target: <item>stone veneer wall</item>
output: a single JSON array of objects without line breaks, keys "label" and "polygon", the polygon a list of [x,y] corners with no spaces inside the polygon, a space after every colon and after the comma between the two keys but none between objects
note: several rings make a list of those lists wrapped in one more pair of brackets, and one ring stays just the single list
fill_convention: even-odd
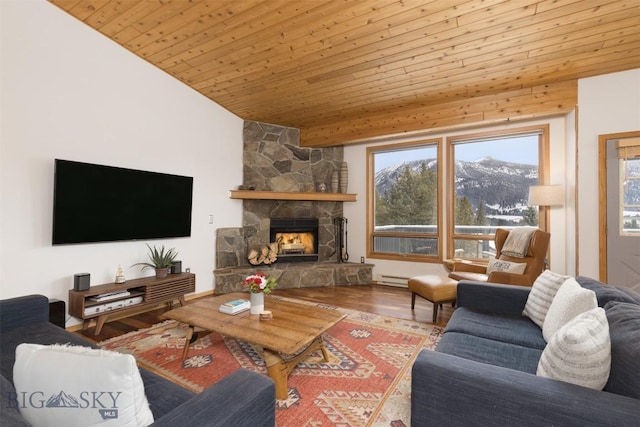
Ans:
[{"label": "stone veneer wall", "polygon": [[[315,192],[320,183],[328,183],[333,172],[338,171],[343,159],[343,147],[321,148],[300,148],[299,143],[299,130],[256,122],[244,121],[243,176],[244,182],[239,184],[259,190],[290,192]],[[259,248],[263,245],[270,243],[269,228],[269,218],[306,217],[319,218],[319,261],[329,261],[335,252],[335,234],[332,219],[343,215],[342,202],[332,202],[277,200],[243,200],[243,225],[241,229],[219,229],[216,245],[216,268],[222,268],[249,265],[246,258],[249,248]]]},{"label": "stone veneer wall", "polygon": [[[279,282],[279,287],[328,286],[339,284],[371,283],[372,266],[368,264],[332,263],[336,259],[335,250],[336,245],[333,218],[344,216],[342,202],[259,200],[243,200],[243,219],[241,228],[220,228],[216,234],[216,293],[237,291],[243,278],[258,269],[274,276]],[[243,186],[261,190],[289,192],[315,192],[320,183],[324,183],[329,191],[330,177],[334,171],[338,171],[343,160],[343,147],[315,148],[304,148],[299,146],[299,130],[246,120],[244,124],[243,173]],[[319,218],[319,263],[286,263],[255,267],[248,264],[247,253],[250,248],[256,248],[269,243],[269,218],[314,217]]]},{"label": "stone veneer wall", "polygon": [[[328,184],[332,173],[338,170],[343,160],[343,147],[319,148],[300,148],[299,143],[299,130],[254,122],[245,122],[244,127],[243,184],[259,190],[290,192],[315,192],[320,183]],[[312,217],[319,219],[319,261],[328,261],[335,250],[333,218],[343,216],[343,202],[260,200],[244,200],[243,205],[243,222],[244,234],[248,248],[259,247],[269,242],[269,218]]]}]

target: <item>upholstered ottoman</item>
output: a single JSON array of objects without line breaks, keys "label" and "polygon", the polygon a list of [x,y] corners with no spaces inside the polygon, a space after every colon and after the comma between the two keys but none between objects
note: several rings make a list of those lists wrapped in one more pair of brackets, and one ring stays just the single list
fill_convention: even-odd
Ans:
[{"label": "upholstered ottoman", "polygon": [[452,302],[454,305],[456,300],[457,281],[446,276],[432,275],[422,275],[413,277],[409,279],[408,284],[409,289],[412,293],[411,309],[413,310],[415,306],[415,301],[416,295],[418,295],[434,304],[433,311],[433,324],[437,321],[438,308],[444,303]]}]

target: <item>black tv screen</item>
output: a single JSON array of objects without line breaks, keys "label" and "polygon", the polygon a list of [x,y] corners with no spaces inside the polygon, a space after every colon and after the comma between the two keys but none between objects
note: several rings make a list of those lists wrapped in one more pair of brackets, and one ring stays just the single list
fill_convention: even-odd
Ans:
[{"label": "black tv screen", "polygon": [[191,236],[191,226],[193,177],[189,177],[56,159],[55,164],[52,243],[56,245],[65,244],[184,237]]}]

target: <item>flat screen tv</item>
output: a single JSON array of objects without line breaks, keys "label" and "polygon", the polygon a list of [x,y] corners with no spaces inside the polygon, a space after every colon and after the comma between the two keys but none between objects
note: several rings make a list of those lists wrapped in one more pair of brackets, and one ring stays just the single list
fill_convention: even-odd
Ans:
[{"label": "flat screen tv", "polygon": [[52,242],[55,245],[99,242],[186,237],[190,236],[191,230],[193,177],[182,176],[64,160],[56,159],[55,164]]}]

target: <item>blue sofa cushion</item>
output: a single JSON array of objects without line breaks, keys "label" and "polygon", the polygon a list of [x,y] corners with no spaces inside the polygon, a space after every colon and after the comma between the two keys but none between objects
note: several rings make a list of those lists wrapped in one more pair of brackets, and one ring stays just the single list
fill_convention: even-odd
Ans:
[{"label": "blue sofa cushion", "polygon": [[0,334],[4,335],[6,333],[29,324],[36,324],[49,322],[49,301],[47,297],[40,295],[30,295],[1,301],[2,308],[0,311]]},{"label": "blue sofa cushion", "polygon": [[18,400],[14,398],[16,395],[16,391],[12,383],[3,376],[0,376],[0,391],[1,395],[0,404],[0,419],[2,425],[15,427],[30,426],[22,417],[17,406],[18,406]]},{"label": "blue sofa cushion", "polygon": [[[216,383],[214,387],[210,387],[163,417],[156,420],[152,426],[156,427],[195,426],[227,427],[231,426],[238,427],[275,426],[275,386],[272,380],[263,374],[256,377],[256,373],[245,369],[238,369]],[[189,414],[189,418],[185,421],[184,414]],[[217,415],[212,419],[212,413]]]},{"label": "blue sofa cushion", "polygon": [[527,317],[520,314],[516,315],[508,315],[497,313],[468,309],[464,307],[459,307],[453,314],[446,328],[446,332],[458,332],[497,341],[543,350],[546,346],[546,342],[543,337],[541,329]]},{"label": "blue sofa cushion", "polygon": [[542,353],[542,349],[538,349],[525,346],[516,345],[485,338],[452,331],[447,331],[443,336],[436,349],[437,352],[448,353],[466,359],[534,374],[536,373],[538,363]]},{"label": "blue sofa cushion", "polygon": [[48,322],[32,323],[10,331],[6,331],[2,333],[2,351],[0,351],[0,373],[13,384],[13,368],[15,360],[15,350],[18,345],[24,342],[47,345],[59,343],[60,344],[68,344],[87,346],[94,348],[99,348],[78,335],[72,334],[61,328]]},{"label": "blue sofa cushion", "polygon": [[608,382],[603,390],[633,398],[640,399],[640,305],[615,301],[611,301],[606,304],[605,309],[609,325],[611,344],[611,370]]},{"label": "blue sofa cushion", "polygon": [[595,292],[598,302],[598,306],[603,307],[610,301],[628,302],[631,303],[640,304],[640,295],[630,290],[605,284],[595,279],[583,276],[577,276],[576,281],[584,288],[589,289]]},{"label": "blue sofa cushion", "polygon": [[155,420],[157,420],[169,413],[175,408],[193,398],[197,394],[163,378],[156,374],[141,368],[140,374],[144,384],[145,393]]}]

